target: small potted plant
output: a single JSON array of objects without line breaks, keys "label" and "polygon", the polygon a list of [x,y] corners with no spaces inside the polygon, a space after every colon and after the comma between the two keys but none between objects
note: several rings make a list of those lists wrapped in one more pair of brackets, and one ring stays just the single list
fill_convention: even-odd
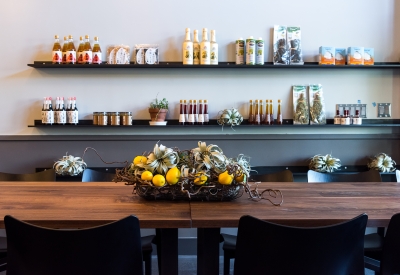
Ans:
[{"label": "small potted plant", "polygon": [[166,121],[165,120],[168,110],[168,102],[165,97],[161,100],[158,100],[157,96],[156,99],[150,104],[149,111],[151,117],[151,121],[155,121],[160,122]]}]

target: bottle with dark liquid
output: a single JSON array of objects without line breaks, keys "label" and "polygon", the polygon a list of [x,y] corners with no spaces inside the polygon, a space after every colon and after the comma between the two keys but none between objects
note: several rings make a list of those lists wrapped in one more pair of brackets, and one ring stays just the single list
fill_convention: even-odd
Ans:
[{"label": "bottle with dark liquid", "polygon": [[341,124],[341,119],[340,110],[338,110],[340,109],[336,110],[336,116],[334,118],[334,124],[339,125]]},{"label": "bottle with dark liquid", "polygon": [[59,116],[59,124],[63,124],[62,125],[66,124],[66,113],[64,101],[64,97],[61,97],[60,99]]},{"label": "bottle with dark liquid", "polygon": [[78,110],[76,102],[76,97],[74,97],[73,100],[72,108],[73,112],[73,124],[77,125],[79,123],[78,116]]},{"label": "bottle with dark liquid", "polygon": [[72,102],[72,101],[70,97],[67,100],[66,116],[67,120],[67,124],[73,124],[73,119],[72,104],[71,106]]},{"label": "bottle with dark liquid", "polygon": [[255,117],[254,119],[254,117],[253,100],[250,100],[249,103],[249,118],[248,120],[249,124],[254,124]]},{"label": "bottle with dark liquid", "polygon": [[260,125],[260,115],[259,100],[255,100],[254,111],[254,124],[256,125]]},{"label": "bottle with dark liquid", "polygon": [[198,123],[198,113],[197,104],[197,100],[193,100],[193,110],[195,123],[193,124],[197,125]]},{"label": "bottle with dark liquid", "polygon": [[362,123],[362,117],[360,117],[360,110],[355,110],[355,116],[353,118],[353,124],[356,125],[361,125]]},{"label": "bottle with dark liquid", "polygon": [[277,124],[280,125],[284,124],[283,123],[282,110],[281,103],[282,103],[280,99],[279,98],[278,103],[277,119]]},{"label": "bottle with dark liquid", "polygon": [[68,44],[68,40],[66,36],[65,35],[64,40],[62,51],[62,63],[65,64],[67,63],[67,54]]},{"label": "bottle with dark liquid", "polygon": [[83,55],[84,41],[82,36],[80,36],[80,40],[77,52],[77,63],[79,64],[83,64]]},{"label": "bottle with dark liquid", "polygon": [[204,123],[204,107],[203,100],[199,100],[198,111],[198,125],[203,125]]},{"label": "bottle with dark liquid", "polygon": [[264,124],[269,125],[271,124],[270,118],[271,120],[269,105],[269,101],[267,98],[266,102],[266,106],[265,110],[266,110],[265,114],[266,112],[265,117]]},{"label": "bottle with dark liquid", "polygon": [[269,100],[270,117],[270,125],[273,125],[274,123],[273,107],[273,101],[271,100]]},{"label": "bottle with dark liquid", "polygon": [[69,64],[76,64],[76,51],[73,40],[73,36],[71,35],[69,35],[68,39],[69,41],[67,51],[66,63]]},{"label": "bottle with dark liquid", "polygon": [[195,117],[193,105],[193,100],[189,100],[189,110],[188,114],[189,112],[188,119],[189,125],[195,125]]},{"label": "bottle with dark liquid", "polygon": [[84,64],[92,64],[92,48],[90,42],[89,35],[85,35],[85,41],[83,49],[83,60]]},{"label": "bottle with dark liquid", "polygon": [[183,102],[183,100],[180,100],[180,109],[179,124],[181,125],[185,125],[185,115],[186,117],[185,112],[186,114],[185,110],[186,108],[184,107],[186,107]]},{"label": "bottle with dark liquid", "polygon": [[48,99],[48,103],[47,107],[48,105],[47,112],[48,112],[47,123],[48,124],[52,125],[54,122],[54,114],[52,106],[52,99],[50,96]]},{"label": "bottle with dark liquid", "polygon": [[93,52],[92,50],[93,56],[92,63],[95,64],[101,64],[102,62],[102,54],[99,42],[99,38],[96,36],[95,38],[94,36],[94,41]]},{"label": "bottle with dark liquid", "polygon": [[47,101],[47,97],[44,97],[42,109],[41,113],[42,123],[42,124],[46,124],[46,117],[47,105],[46,107]]},{"label": "bottle with dark liquid", "polygon": [[52,51],[52,63],[55,64],[62,64],[62,49],[59,40],[59,36],[57,35],[55,35],[55,40]]},{"label": "bottle with dark liquid", "polygon": [[54,109],[54,124],[59,124],[58,121],[59,121],[58,117],[59,113],[59,109],[60,99],[59,97],[56,97],[56,103]]},{"label": "bottle with dark liquid", "polygon": [[204,107],[203,112],[204,120],[204,124],[207,125],[209,124],[209,120],[208,107],[208,100],[204,100]]}]

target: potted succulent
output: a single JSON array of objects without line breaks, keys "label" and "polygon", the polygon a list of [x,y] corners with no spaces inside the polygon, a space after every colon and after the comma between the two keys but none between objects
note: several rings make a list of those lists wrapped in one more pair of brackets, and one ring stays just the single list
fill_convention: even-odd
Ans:
[{"label": "potted succulent", "polygon": [[168,102],[165,97],[161,100],[158,100],[157,96],[156,99],[150,104],[149,111],[151,117],[151,121],[155,121],[160,122],[165,121],[166,116],[168,111]]}]

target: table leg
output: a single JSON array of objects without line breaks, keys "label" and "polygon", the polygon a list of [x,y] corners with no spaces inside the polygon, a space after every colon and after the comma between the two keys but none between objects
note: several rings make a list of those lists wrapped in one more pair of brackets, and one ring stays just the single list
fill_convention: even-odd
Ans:
[{"label": "table leg", "polygon": [[219,252],[220,232],[220,228],[198,228],[197,231],[197,275],[219,275]]},{"label": "table leg", "polygon": [[167,229],[156,229],[157,251],[158,263],[159,275],[178,275],[178,228],[169,228]]}]

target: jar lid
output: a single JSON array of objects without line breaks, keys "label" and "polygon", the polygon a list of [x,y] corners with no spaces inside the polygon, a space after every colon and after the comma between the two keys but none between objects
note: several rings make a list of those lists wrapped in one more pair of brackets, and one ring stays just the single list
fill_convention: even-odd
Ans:
[{"label": "jar lid", "polygon": [[98,116],[99,115],[107,116],[107,112],[97,112]]},{"label": "jar lid", "polygon": [[119,114],[119,112],[108,112],[109,115],[114,116],[118,116]]},{"label": "jar lid", "polygon": [[132,112],[119,112],[121,116],[131,116],[132,114]]},{"label": "jar lid", "polygon": [[93,115],[99,115],[103,112],[93,112]]}]

